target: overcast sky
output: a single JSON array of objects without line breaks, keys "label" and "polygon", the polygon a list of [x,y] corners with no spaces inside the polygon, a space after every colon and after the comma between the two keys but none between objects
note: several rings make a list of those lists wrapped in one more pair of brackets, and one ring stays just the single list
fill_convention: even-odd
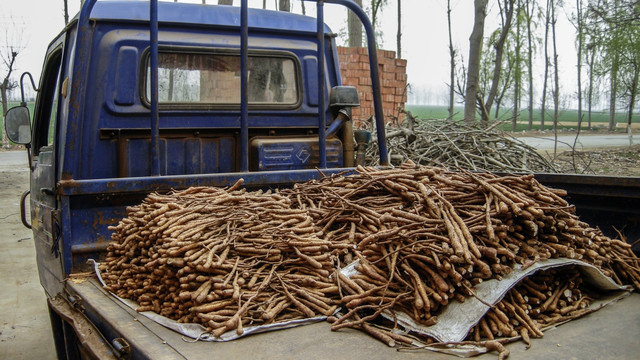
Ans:
[{"label": "overcast sky", "polygon": [[[446,92],[449,70],[448,42],[446,8],[446,0],[403,0],[402,5],[402,57],[408,60],[408,81],[415,88],[425,88],[435,92]],[[38,80],[47,45],[64,27],[63,0],[2,0],[0,7],[0,28],[9,33],[1,36],[14,36],[9,29],[22,29],[20,43],[26,47],[20,53],[17,63],[17,75],[29,70]],[[452,0],[452,12],[454,45],[467,59],[468,39],[473,23],[473,0]],[[389,4],[383,10],[381,25],[383,33],[382,48],[396,51],[397,15],[397,0],[388,0]],[[339,5],[325,4],[325,20],[334,32],[346,31],[347,10]],[[560,39],[560,51],[565,52],[566,61],[570,64],[574,64],[572,34],[566,33],[567,39]],[[68,0],[70,17],[74,16],[79,10],[81,0]],[[301,13],[301,5],[299,0],[291,0],[293,12]],[[307,14],[315,15],[315,4],[306,1]],[[249,6],[261,8],[263,0],[249,0]],[[489,19],[485,34],[495,29],[495,20]],[[274,9],[277,0],[267,0],[267,7]],[[568,71],[565,75],[566,83],[573,81],[569,78],[574,71]],[[180,2],[190,2],[201,3],[201,0],[180,0]],[[6,45],[6,40],[2,39],[0,47]],[[207,3],[217,3],[217,0],[207,0]],[[239,5],[241,0],[235,0],[235,5]],[[496,8],[489,9],[495,15]],[[17,25],[12,27],[12,22]]]}]

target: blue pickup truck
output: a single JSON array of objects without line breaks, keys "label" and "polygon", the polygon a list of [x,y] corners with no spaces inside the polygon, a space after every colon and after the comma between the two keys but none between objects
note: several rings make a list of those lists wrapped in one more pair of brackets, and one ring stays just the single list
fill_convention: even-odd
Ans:
[{"label": "blue pickup truck", "polygon": [[[90,259],[99,260],[105,256],[112,226],[126,216],[126,207],[139,203],[149,192],[200,186],[228,186],[243,177],[245,186],[255,188],[286,186],[356,166],[356,146],[365,145],[371,134],[354,132],[350,119],[351,109],[359,103],[355,88],[341,86],[335,36],[323,22],[323,2],[345,5],[363,20],[370,48],[374,48],[373,32],[362,10],[349,0],[317,1],[317,18],[248,8],[245,0],[240,7],[157,2],[86,0],[78,16],[51,42],[45,58],[33,119],[24,105],[10,110],[6,118],[7,131],[12,141],[27,145],[31,172],[30,192],[23,195],[23,223],[33,229],[40,280],[47,296],[58,359],[111,358],[144,359],[255,358],[424,358],[424,353],[398,353],[357,331],[330,332],[326,323],[252,336],[227,343],[194,342],[141,316],[104,291],[96,280],[70,281],[74,274],[91,272]],[[638,181],[540,174],[541,181],[569,189],[570,194],[595,221],[633,222],[638,231]],[[377,65],[371,67],[381,164],[387,163]],[[376,51],[370,51],[370,64],[376,64]],[[640,333],[637,320],[629,335]],[[637,296],[631,309],[639,309]],[[25,214],[29,200],[30,222]]]}]

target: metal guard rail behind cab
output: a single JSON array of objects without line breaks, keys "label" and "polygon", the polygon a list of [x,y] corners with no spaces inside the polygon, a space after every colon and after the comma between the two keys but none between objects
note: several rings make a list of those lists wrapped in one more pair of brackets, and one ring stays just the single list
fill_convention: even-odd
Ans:
[{"label": "metal guard rail behind cab", "polygon": [[[365,29],[368,41],[370,70],[373,92],[376,127],[381,165],[388,165],[388,154],[386,146],[378,64],[373,27],[363,10],[351,0],[301,0],[317,2],[318,39],[318,72],[319,100],[318,104],[319,128],[319,162],[320,168],[326,168],[326,126],[325,115],[326,101],[325,97],[324,66],[324,19],[323,6],[325,2],[345,6],[355,13],[361,21]],[[158,0],[150,0],[150,52],[151,72],[150,76],[151,88],[151,147],[150,156],[152,176],[160,176],[159,151],[158,69],[157,65],[158,47]],[[241,172],[247,172],[249,164],[248,135],[248,106],[247,85],[248,45],[247,0],[242,0],[240,12],[241,40],[241,97],[240,122]],[[78,120],[84,111],[83,102],[81,98],[86,92],[87,84],[88,61],[75,61],[73,72],[73,91],[70,101],[70,117]],[[91,46],[91,27],[89,21],[92,9],[98,0],[87,0],[82,7],[78,22],[78,39],[77,50],[79,59],[87,59]]]},{"label": "metal guard rail behind cab", "polygon": [[215,186],[220,187],[229,186],[242,178],[243,185],[248,188],[285,185],[312,180],[319,177],[340,174],[347,175],[352,173],[354,169],[336,168],[337,169],[308,170],[295,170],[237,173],[225,173],[181,175],[135,177],[104,179],[74,180],[60,180],[58,189],[59,195],[64,196],[111,194],[124,193],[146,193],[152,191],[157,191],[187,188],[193,186]]}]

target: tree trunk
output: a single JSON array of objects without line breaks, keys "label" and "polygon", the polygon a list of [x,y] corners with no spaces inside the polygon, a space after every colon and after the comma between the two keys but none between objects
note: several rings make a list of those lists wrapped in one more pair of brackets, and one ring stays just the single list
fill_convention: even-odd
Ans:
[{"label": "tree trunk", "polygon": [[[506,85],[501,87],[501,89],[497,95],[496,93],[495,101],[496,109],[495,114],[495,118],[498,119],[499,117],[499,111],[501,107],[504,98],[509,87],[509,86]],[[506,75],[505,73],[503,77],[504,79],[504,84],[508,84],[510,82],[511,76],[512,66],[510,66],[506,68]]]},{"label": "tree trunk", "polygon": [[505,0],[505,6],[502,10],[504,13],[504,20],[501,31],[500,36],[494,45],[496,53],[494,63],[494,68],[491,88],[490,88],[487,99],[485,103],[486,112],[483,112],[483,121],[489,121],[488,114],[494,102],[498,89],[502,67],[502,59],[504,52],[504,47],[512,22],[514,7],[514,0]]},{"label": "tree trunk", "polygon": [[559,113],[559,75],[558,60],[557,43],[556,28],[557,18],[555,5],[556,5],[554,1],[551,2],[553,3],[552,10],[552,20],[551,24],[552,28],[553,55],[554,59],[554,91],[553,95],[554,105],[554,116],[553,120],[554,136],[555,140],[554,145],[554,159],[557,154],[557,137]]},{"label": "tree trunk", "polygon": [[[514,80],[514,91],[512,125],[512,131],[515,131],[517,127],[517,123],[519,119],[520,106],[521,94],[522,80],[521,61],[521,24],[520,17],[516,15],[516,19],[515,50],[515,57]],[[520,0],[518,0],[516,14],[520,8]]]},{"label": "tree trunk", "polygon": [[[592,123],[591,125],[592,115],[593,96],[594,78],[595,78],[594,71],[595,56],[596,52],[595,51],[595,47],[592,47],[589,60],[589,81],[587,97],[588,105],[588,116],[587,114],[588,121],[588,128],[591,129]],[[590,44],[591,47],[595,45]]]},{"label": "tree trunk", "polygon": [[635,104],[637,96],[639,79],[639,67],[636,63],[632,64],[633,73],[631,85],[629,87],[629,92],[630,90],[629,97],[630,99],[628,107],[627,124],[628,131],[631,127],[632,119]]},{"label": "tree trunk", "polygon": [[546,4],[545,19],[544,49],[544,76],[542,92],[541,107],[540,113],[541,119],[541,130],[544,130],[545,121],[546,105],[546,100],[548,83],[549,71],[549,56],[548,54],[549,38],[550,16],[552,4],[552,0],[547,0]]},{"label": "tree trunk", "polygon": [[278,0],[278,7],[280,11],[289,12],[290,12],[290,0]]},{"label": "tree trunk", "polygon": [[480,62],[484,29],[484,23],[486,15],[486,9],[488,0],[474,0],[474,8],[475,12],[473,29],[469,41],[470,45],[469,52],[467,83],[465,91],[465,107],[464,118],[466,122],[471,122],[475,121],[476,109],[476,103],[478,95],[478,89]]},{"label": "tree trunk", "polygon": [[629,146],[633,145],[632,123],[632,119],[638,90],[639,76],[639,68],[638,64],[634,62],[633,65],[633,74],[632,83],[630,87],[630,98],[628,110],[627,127],[627,131],[629,142]]},{"label": "tree trunk", "polygon": [[[533,51],[532,40],[533,36],[531,27],[533,19],[533,14],[535,6],[535,0],[526,0],[526,5],[527,37],[527,57],[528,79],[528,90],[529,94],[528,99],[528,129],[532,131],[533,125],[533,98],[534,94],[533,87]],[[531,5],[531,8],[528,6]]]},{"label": "tree trunk", "polygon": [[453,46],[452,35],[451,10],[451,0],[447,0],[447,14],[448,28],[449,44],[450,66],[450,73],[449,96],[449,105],[448,110],[449,118],[452,119],[454,112],[454,98],[455,66],[456,66],[455,59],[455,50]]},{"label": "tree trunk", "polygon": [[576,26],[577,34],[577,84],[578,106],[578,131],[581,129],[583,117],[582,114],[582,102],[583,98],[582,89],[582,53],[584,45],[583,21],[582,20],[583,13],[582,6],[582,0],[576,0],[577,28]]},{"label": "tree trunk", "polygon": [[402,59],[402,45],[401,41],[402,35],[402,1],[398,0],[397,15],[397,34],[396,38],[397,44],[397,49],[396,54],[398,59]]},{"label": "tree trunk", "polygon": [[68,0],[64,0],[63,6],[64,8],[64,21],[65,25],[67,25],[69,20],[68,7]]},{"label": "tree trunk", "polygon": [[609,123],[608,127],[609,131],[613,130],[615,126],[615,120],[616,106],[618,83],[618,76],[619,58],[617,53],[614,53],[612,61],[611,71],[610,76],[610,93],[609,116]]},{"label": "tree trunk", "polygon": [[[6,113],[8,110],[7,90],[8,78],[5,78],[2,84],[0,84],[0,93],[2,109],[2,115],[3,123],[6,117]],[[0,131],[2,132],[2,148],[9,148],[9,143],[7,135],[5,130],[4,122],[2,128]]]},{"label": "tree trunk", "polygon": [[[355,48],[363,46],[363,29],[361,23],[359,19],[352,11],[348,10],[348,33],[349,39],[348,43],[349,47]],[[357,0],[354,2],[362,8],[362,0]]]}]

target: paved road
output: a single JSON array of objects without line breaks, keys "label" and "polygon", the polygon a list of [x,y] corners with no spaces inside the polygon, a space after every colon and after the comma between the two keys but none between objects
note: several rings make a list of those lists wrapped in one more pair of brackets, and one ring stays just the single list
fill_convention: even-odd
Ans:
[{"label": "paved road", "polygon": [[20,151],[0,151],[0,170],[5,171],[5,170],[20,171],[26,171],[28,165],[27,160],[27,153],[25,149]]},{"label": "paved road", "polygon": [[[606,134],[608,135],[582,135],[578,137],[576,144],[576,150],[591,148],[616,147],[620,147],[629,146],[629,139],[628,135]],[[539,150],[552,150],[554,147],[554,137],[551,133],[550,135],[531,137],[518,137],[518,139]],[[558,150],[561,151],[570,150],[576,140],[575,135],[558,135]],[[640,144],[640,135],[634,135],[633,137],[632,144]]]},{"label": "paved road", "polygon": [[0,359],[35,359],[52,360],[56,358],[44,291],[40,285],[36,263],[35,249],[31,232],[21,224],[19,213],[20,194],[29,188],[29,175],[26,150],[20,151],[0,151],[0,310]]}]

